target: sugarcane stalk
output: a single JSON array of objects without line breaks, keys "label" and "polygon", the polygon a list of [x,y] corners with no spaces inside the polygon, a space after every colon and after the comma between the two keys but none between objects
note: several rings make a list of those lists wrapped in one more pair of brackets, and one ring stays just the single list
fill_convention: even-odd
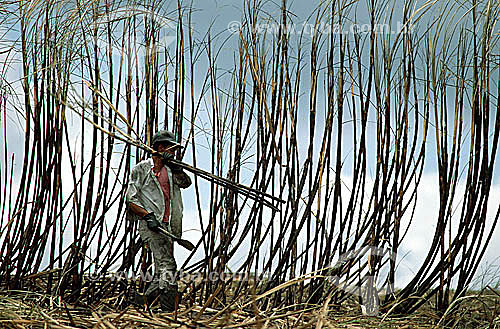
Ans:
[{"label": "sugarcane stalk", "polygon": [[[266,197],[283,204],[287,203],[284,200],[256,189],[234,182],[230,180],[213,174],[198,168],[189,165],[177,160],[169,159],[168,162],[187,170],[198,176],[216,184],[223,186],[230,189],[235,192],[248,197],[255,201],[259,202],[274,210],[279,212],[279,209],[263,197]],[[114,138],[142,149],[155,155],[162,155],[162,153],[156,151],[139,140],[136,140],[121,130],[113,124],[114,129],[124,136],[124,137],[119,136],[115,133],[105,129],[83,115],[77,111],[74,111],[81,115],[96,128],[102,132]],[[110,101],[101,93],[91,86],[88,82],[84,81],[91,89],[96,91],[98,96],[100,96],[115,113],[119,113]],[[130,126],[126,119],[120,115],[120,119]],[[101,115],[101,119],[106,120]]]},{"label": "sugarcane stalk", "polygon": [[198,176],[222,186],[223,186],[248,197],[256,201],[261,202],[267,206],[277,211],[280,210],[270,202],[264,199],[265,196],[273,200],[282,203],[286,202],[274,196],[247,186],[240,184],[205,171],[194,167],[182,162],[177,160],[169,160],[167,162],[187,170]]},{"label": "sugarcane stalk", "polygon": [[[284,204],[285,201],[272,195],[229,180],[192,166],[177,160],[169,160],[171,163],[189,171],[198,176],[212,182],[230,189],[238,193],[246,196],[255,201],[259,202],[276,211],[280,210],[270,202],[264,199],[263,197],[267,197],[273,200]],[[119,132],[127,137],[122,137],[100,126],[91,120],[83,116],[85,120],[92,124],[96,128],[102,132],[116,139],[142,149],[151,153],[161,155],[161,153],[154,150],[152,148],[137,140],[134,140],[121,131]]]}]

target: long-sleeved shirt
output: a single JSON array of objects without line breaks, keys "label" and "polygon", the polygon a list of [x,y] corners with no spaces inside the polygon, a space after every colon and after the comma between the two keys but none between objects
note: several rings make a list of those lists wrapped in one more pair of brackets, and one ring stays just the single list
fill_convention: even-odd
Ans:
[{"label": "long-sleeved shirt", "polygon": [[[147,159],[137,164],[132,170],[126,193],[126,199],[127,203],[133,203],[143,208],[147,211],[155,214],[157,220],[161,222],[165,216],[165,200],[161,186],[152,169],[154,164],[152,159]],[[168,176],[169,183],[170,195],[170,205],[168,210],[169,228],[174,235],[180,237],[182,233],[182,221],[183,203],[180,188],[185,188],[191,185],[191,179],[181,170],[172,171],[170,167],[165,166]],[[138,219],[136,215],[131,213],[133,219]]]}]

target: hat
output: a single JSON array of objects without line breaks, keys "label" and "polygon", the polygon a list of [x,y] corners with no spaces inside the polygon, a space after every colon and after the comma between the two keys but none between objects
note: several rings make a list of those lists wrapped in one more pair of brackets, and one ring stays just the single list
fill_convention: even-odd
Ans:
[{"label": "hat", "polygon": [[172,146],[183,147],[176,141],[175,136],[172,132],[165,130],[161,130],[154,135],[152,139],[151,144],[155,149],[155,143],[165,142],[163,143],[171,144]]}]

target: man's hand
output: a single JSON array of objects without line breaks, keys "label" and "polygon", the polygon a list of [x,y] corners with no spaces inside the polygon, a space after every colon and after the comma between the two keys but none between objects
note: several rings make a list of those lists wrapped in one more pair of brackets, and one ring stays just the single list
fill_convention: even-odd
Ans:
[{"label": "man's hand", "polygon": [[149,213],[143,217],[143,220],[145,220],[149,229],[155,232],[158,232],[159,230],[160,224],[156,218],[155,217],[154,213]]},{"label": "man's hand", "polygon": [[165,165],[166,164],[169,162],[169,161],[174,159],[174,154],[167,152],[163,152],[162,155],[162,159]]},{"label": "man's hand", "polygon": [[162,155],[162,159],[164,164],[166,165],[171,169],[173,177],[174,182],[181,188],[185,188],[189,187],[192,183],[190,177],[184,173],[183,168],[171,162],[170,161],[170,160],[174,160],[174,155],[171,153],[167,152],[163,152]]}]

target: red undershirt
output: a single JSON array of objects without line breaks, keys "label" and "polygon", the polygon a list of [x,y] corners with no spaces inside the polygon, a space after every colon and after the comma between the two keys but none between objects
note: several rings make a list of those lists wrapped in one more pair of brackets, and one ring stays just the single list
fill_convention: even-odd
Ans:
[{"label": "red undershirt", "polygon": [[153,172],[154,174],[157,178],[160,184],[161,188],[163,192],[165,203],[165,210],[164,215],[163,222],[169,222],[170,198],[169,181],[168,177],[168,173],[164,165],[157,174]]}]

